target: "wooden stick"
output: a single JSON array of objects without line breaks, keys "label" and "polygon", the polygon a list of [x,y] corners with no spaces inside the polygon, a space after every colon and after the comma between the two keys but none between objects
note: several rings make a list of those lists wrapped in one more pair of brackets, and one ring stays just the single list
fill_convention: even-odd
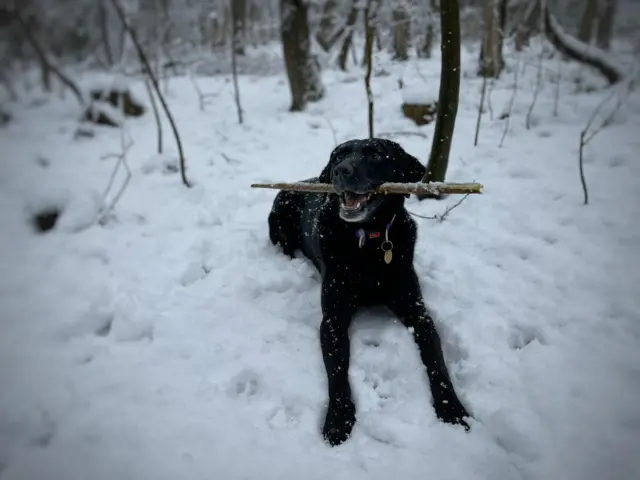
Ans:
[{"label": "wooden stick", "polygon": [[[371,193],[388,194],[413,194],[420,195],[429,194],[438,196],[444,194],[481,194],[483,186],[477,183],[447,183],[439,182],[421,183],[385,183],[374,189],[370,190]],[[294,183],[278,183],[252,184],[251,188],[263,188],[305,192],[312,193],[337,193],[331,184],[300,182]]]}]

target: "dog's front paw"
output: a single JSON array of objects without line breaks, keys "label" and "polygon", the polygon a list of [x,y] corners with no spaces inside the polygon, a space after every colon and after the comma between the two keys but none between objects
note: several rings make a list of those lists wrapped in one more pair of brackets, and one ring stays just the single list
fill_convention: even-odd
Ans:
[{"label": "dog's front paw", "polygon": [[469,424],[465,421],[465,417],[469,418],[469,415],[464,407],[456,397],[455,399],[441,402],[435,408],[437,417],[441,420],[446,423],[463,426],[466,431],[470,430]]},{"label": "dog's front paw", "polygon": [[330,400],[322,433],[326,441],[332,446],[338,446],[349,438],[355,421],[355,405],[351,399],[337,399],[335,400]]}]

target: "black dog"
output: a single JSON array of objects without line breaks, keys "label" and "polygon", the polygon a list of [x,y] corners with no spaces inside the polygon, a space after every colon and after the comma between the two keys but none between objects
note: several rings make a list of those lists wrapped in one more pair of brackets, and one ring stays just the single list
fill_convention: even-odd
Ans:
[{"label": "black dog", "polygon": [[336,147],[320,176],[306,182],[332,183],[338,194],[319,194],[283,191],[276,196],[269,218],[270,237],[273,244],[279,244],[285,253],[291,256],[299,249],[315,264],[322,276],[321,303],[323,316],[320,331],[322,353],[328,379],[328,408],[322,434],[331,445],[338,445],[349,437],[355,421],[355,410],[348,378],[350,343],[348,332],[352,317],[360,306],[385,305],[412,331],[429,378],[436,414],[442,421],[468,426],[463,418],[469,416],[456,394],[444,361],[439,335],[425,306],[413,262],[417,226],[404,207],[405,195],[367,195],[368,190],[386,182],[418,182],[426,170],[417,159],[407,153],[395,142],[381,139],[350,140]]}]

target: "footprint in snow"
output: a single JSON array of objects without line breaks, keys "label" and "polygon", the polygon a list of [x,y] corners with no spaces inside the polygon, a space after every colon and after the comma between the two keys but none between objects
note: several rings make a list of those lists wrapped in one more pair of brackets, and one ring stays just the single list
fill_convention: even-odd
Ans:
[{"label": "footprint in snow", "polygon": [[274,409],[274,411],[268,416],[268,422],[271,428],[276,429],[280,429],[290,427],[294,427],[299,424],[302,413],[302,409],[301,406],[291,401],[285,401],[284,404]]},{"label": "footprint in snow", "polygon": [[115,311],[109,307],[92,307],[87,311],[75,322],[67,326],[64,330],[63,334],[66,338],[94,336],[104,338],[109,338],[117,342],[126,342],[153,341],[154,337],[154,327],[152,322],[149,318],[133,314],[122,309],[116,309]]},{"label": "footprint in snow", "polygon": [[517,350],[521,350],[536,340],[540,345],[546,345],[547,343],[544,335],[542,331],[535,327],[531,326],[520,325],[515,327],[512,331],[509,338],[509,344],[512,349]]},{"label": "footprint in snow", "polygon": [[256,395],[262,388],[262,379],[258,373],[250,369],[245,369],[234,376],[229,382],[227,390],[228,394],[232,397],[241,398],[250,398]]}]

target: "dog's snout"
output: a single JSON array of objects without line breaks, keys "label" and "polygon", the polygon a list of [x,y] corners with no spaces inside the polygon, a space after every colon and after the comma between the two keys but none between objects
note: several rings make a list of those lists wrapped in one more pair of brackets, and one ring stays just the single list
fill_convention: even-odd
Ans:
[{"label": "dog's snout", "polygon": [[340,178],[344,179],[348,178],[352,176],[354,172],[353,166],[348,163],[343,162],[336,167],[333,172],[333,178]]}]

